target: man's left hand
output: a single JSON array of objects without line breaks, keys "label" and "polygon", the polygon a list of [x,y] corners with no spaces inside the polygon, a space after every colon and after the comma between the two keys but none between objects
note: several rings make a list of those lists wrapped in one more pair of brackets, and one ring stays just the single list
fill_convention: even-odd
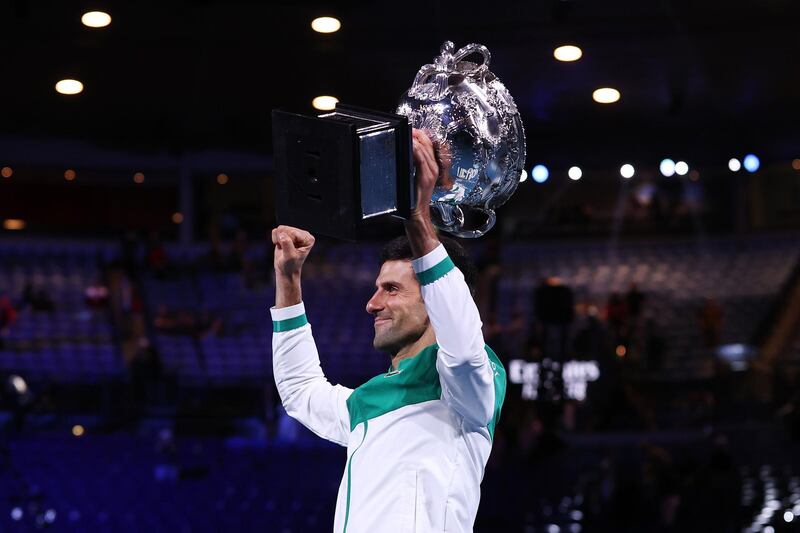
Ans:
[{"label": "man's left hand", "polygon": [[419,216],[429,217],[429,206],[434,188],[442,177],[447,174],[449,160],[440,153],[437,158],[437,151],[429,136],[424,131],[417,129],[412,129],[413,155],[416,171],[416,184],[417,202],[414,215]]}]

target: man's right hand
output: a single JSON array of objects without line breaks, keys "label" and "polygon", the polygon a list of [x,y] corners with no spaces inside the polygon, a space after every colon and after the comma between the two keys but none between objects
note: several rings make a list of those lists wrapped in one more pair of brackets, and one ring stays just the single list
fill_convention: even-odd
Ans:
[{"label": "man's right hand", "polygon": [[299,276],[303,265],[315,242],[315,238],[307,231],[289,226],[279,226],[272,230],[272,241],[275,246],[274,259],[274,267],[277,275],[292,277]]}]

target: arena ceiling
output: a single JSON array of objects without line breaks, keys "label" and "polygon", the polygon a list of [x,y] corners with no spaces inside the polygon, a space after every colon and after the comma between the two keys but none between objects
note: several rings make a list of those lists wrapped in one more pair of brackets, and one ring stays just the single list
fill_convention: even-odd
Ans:
[{"label": "arena ceiling", "polygon": [[[390,111],[421,65],[431,61],[443,41],[483,43],[493,52],[492,68],[510,90],[525,119],[529,158],[565,162],[575,158],[600,164],[626,157],[661,157],[669,153],[698,162],[758,150],[767,158],[798,158],[800,111],[798,101],[800,42],[797,3],[790,0],[739,1],[533,0],[522,2],[435,1],[375,2],[142,1],[44,2],[13,0],[0,6],[3,37],[0,137],[11,139],[82,139],[104,147],[156,153],[223,148],[270,154],[270,110],[279,107],[311,112],[312,97],[332,93],[344,102]],[[99,31],[80,24],[82,12],[99,8],[112,14],[113,24]],[[329,36],[310,31],[309,22],[318,15],[336,15],[344,26]],[[554,46],[567,43],[580,44],[585,55],[573,64],[553,60]],[[601,105],[591,101],[593,89],[608,85],[618,88],[623,96],[617,104]],[[67,76],[82,80],[86,90],[74,97],[55,93],[54,82]]]}]

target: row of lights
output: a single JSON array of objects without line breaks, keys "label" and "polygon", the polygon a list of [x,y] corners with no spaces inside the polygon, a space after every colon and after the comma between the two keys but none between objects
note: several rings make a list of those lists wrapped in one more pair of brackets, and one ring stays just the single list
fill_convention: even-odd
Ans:
[{"label": "row of lights", "polygon": [[[326,34],[334,33],[341,29],[341,23],[336,17],[324,16],[312,19],[311,28],[316,32]],[[85,26],[92,28],[105,28],[111,24],[111,16],[107,13],[100,11],[92,11],[84,14],[80,19]],[[583,54],[582,50],[573,44],[556,47],[553,54],[556,59],[563,62],[573,62],[579,60]],[[84,87],[81,81],[69,78],[58,81],[55,86],[56,91],[65,95],[73,95],[81,93]],[[616,88],[604,87],[594,90],[592,97],[596,102],[605,104],[615,102],[620,99],[620,93]],[[312,104],[314,108],[325,111],[334,109],[338,99],[332,96],[324,95],[313,99]]]},{"label": "row of lights", "polygon": [[[8,166],[0,167],[0,175],[3,178],[10,178],[13,176],[14,172],[12,168]],[[67,181],[74,181],[77,177],[76,171],[72,169],[67,169],[64,173],[64,179]],[[227,174],[221,173],[216,176],[216,182],[220,185],[226,185],[230,180]],[[133,174],[133,181],[137,184],[142,184],[145,180],[145,175],[141,172],[137,172]]]},{"label": "row of lights", "polygon": [[[11,231],[20,231],[25,229],[27,225],[25,220],[19,219],[14,219],[12,218],[3,220],[2,226],[4,230]],[[180,212],[175,212],[170,216],[171,220],[174,224],[179,225],[184,221],[184,215]]]},{"label": "row of lights", "polygon": [[[690,173],[689,164],[684,161],[674,161],[666,157],[660,162],[659,169],[662,175],[666,177],[689,175],[695,182],[699,175],[695,170]],[[729,159],[728,168],[733,172],[738,172],[742,168],[751,173],[755,173],[760,167],[760,159],[754,154],[748,154],[741,161],[736,158]],[[532,169],[530,175],[535,183],[543,183],[547,181],[550,175],[549,169],[544,164],[536,164]],[[620,176],[628,180],[635,175],[635,169],[631,163],[624,163],[619,170]],[[583,177],[583,170],[577,166],[571,166],[567,173],[569,178],[575,182]],[[800,159],[793,159],[792,164],[793,169],[800,171]],[[520,182],[526,181],[528,177],[527,171],[523,170],[520,178]]]},{"label": "row of lights", "polygon": [[[110,25],[111,21],[111,17],[108,13],[100,11],[93,11],[82,14],[81,21],[85,26],[92,28],[104,28]],[[325,16],[316,18],[311,22],[311,26],[314,31],[325,34],[333,33],[337,31],[341,28],[341,23],[337,18]],[[66,95],[73,95],[81,93],[84,88],[83,83],[77,79],[67,78],[58,81],[55,85],[55,89],[58,93]],[[322,110],[330,110],[335,108],[335,104],[339,101],[334,97],[328,96],[322,96],[314,99],[313,104],[315,108]]]},{"label": "row of lights", "polygon": [[[574,45],[564,45],[556,48],[553,53],[556,60],[564,62],[573,62],[579,60],[583,55],[581,48]],[[320,17],[313,20],[311,24],[312,29],[320,33],[333,33],[337,31],[341,28],[341,24],[338,19],[331,17]],[[619,90],[609,87],[602,87],[593,91],[592,97],[595,102],[606,104],[613,103],[619,101],[621,96]],[[334,109],[338,101],[337,97],[326,95],[316,97],[312,101],[312,106],[316,109],[323,111],[329,111]]]}]

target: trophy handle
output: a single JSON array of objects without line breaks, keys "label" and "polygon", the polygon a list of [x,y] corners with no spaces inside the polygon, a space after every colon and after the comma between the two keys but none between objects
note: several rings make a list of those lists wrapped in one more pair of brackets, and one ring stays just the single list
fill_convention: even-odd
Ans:
[{"label": "trophy handle", "polygon": [[491,55],[489,51],[485,46],[475,43],[471,43],[461,48],[453,54],[453,59],[454,63],[457,63],[466,57],[474,53],[478,53],[483,57],[483,61],[474,72],[487,69],[491,59]]},{"label": "trophy handle", "polygon": [[456,205],[441,203],[438,202],[431,205],[432,218],[435,226],[441,230],[461,238],[475,238],[480,237],[487,233],[495,224],[496,220],[496,215],[494,209],[482,208],[472,208],[474,211],[482,213],[488,218],[481,226],[475,229],[464,229],[464,215],[460,206]]}]

